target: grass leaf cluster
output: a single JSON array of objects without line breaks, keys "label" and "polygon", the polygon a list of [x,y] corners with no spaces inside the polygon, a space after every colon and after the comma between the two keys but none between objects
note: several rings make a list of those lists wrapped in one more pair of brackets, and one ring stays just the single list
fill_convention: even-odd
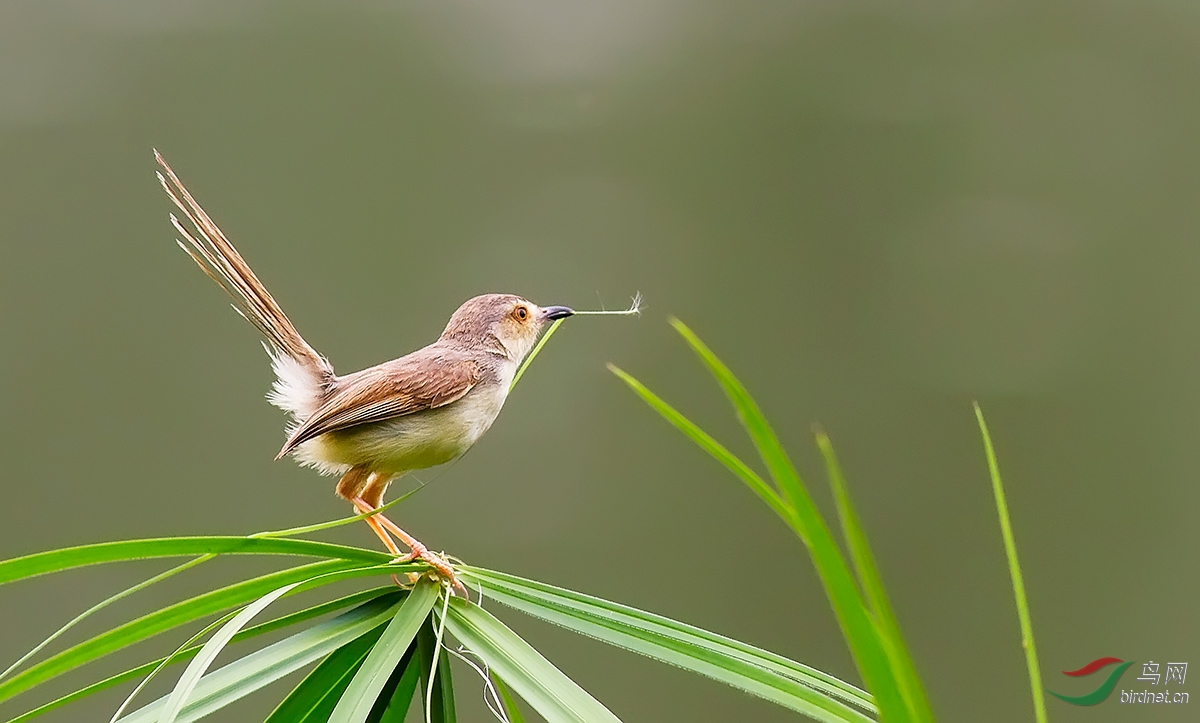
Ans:
[{"label": "grass leaf cluster", "polygon": [[[250,536],[179,537],[102,543],[49,551],[0,562],[0,585],[93,565],[162,558],[191,558],[89,607],[0,673],[0,706],[66,674],[86,679],[86,665],[154,637],[200,626],[173,653],[80,687],[14,715],[7,723],[24,723],[115,686],[133,686],[111,723],[182,723],[200,720],[289,675],[307,671],[267,718],[266,723],[401,723],[415,706],[426,723],[454,723],[457,719],[451,657],[459,657],[483,676],[491,712],[504,723],[522,723],[531,711],[550,723],[615,723],[621,719],[478,603],[454,597],[422,562],[397,563],[381,552],[305,539],[306,535],[362,519],[358,517]],[[509,574],[463,564],[457,570],[476,596],[602,642],[698,674],[824,723],[927,723],[935,719],[828,437],[815,435],[834,497],[842,544],[819,511],[786,451],[746,387],[688,327],[676,320],[671,323],[715,378],[757,451],[763,475],[625,371],[611,370],[653,409],[739,479],[792,530],[809,553],[867,690],[786,657],[649,611]],[[242,580],[187,598],[45,655],[81,621],[157,583],[221,556],[307,557],[313,561]],[[977,407],[1014,586],[1039,723],[1046,720],[1030,619],[994,450]],[[151,702],[138,699],[147,680],[186,663],[170,692]],[[282,598],[322,596],[305,608],[250,625]],[[381,579],[382,584],[339,596],[331,595],[336,583]],[[247,653],[243,644],[281,630],[288,635]],[[214,669],[218,656],[234,643],[243,648],[240,657]],[[414,581],[402,587],[387,583],[389,578]]]}]

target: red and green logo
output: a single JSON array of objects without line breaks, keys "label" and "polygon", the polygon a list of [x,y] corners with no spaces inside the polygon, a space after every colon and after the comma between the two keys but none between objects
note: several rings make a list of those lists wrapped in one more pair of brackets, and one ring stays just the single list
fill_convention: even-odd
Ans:
[{"label": "red and green logo", "polygon": [[1134,661],[1126,661],[1113,657],[1099,658],[1076,670],[1070,671],[1062,671],[1064,675],[1075,677],[1089,676],[1113,664],[1119,664],[1116,668],[1112,669],[1105,680],[1094,690],[1090,693],[1078,696],[1068,696],[1052,691],[1048,691],[1053,695],[1062,700],[1073,705],[1086,706],[1099,704],[1111,694],[1125,670],[1132,665]]}]

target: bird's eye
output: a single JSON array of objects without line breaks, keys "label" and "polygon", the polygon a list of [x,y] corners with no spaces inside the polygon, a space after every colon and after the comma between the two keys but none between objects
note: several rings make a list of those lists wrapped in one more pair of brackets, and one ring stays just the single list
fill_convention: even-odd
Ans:
[{"label": "bird's eye", "polygon": [[522,306],[518,306],[515,310],[514,315],[519,320],[525,320],[528,316],[528,311],[526,307]]}]

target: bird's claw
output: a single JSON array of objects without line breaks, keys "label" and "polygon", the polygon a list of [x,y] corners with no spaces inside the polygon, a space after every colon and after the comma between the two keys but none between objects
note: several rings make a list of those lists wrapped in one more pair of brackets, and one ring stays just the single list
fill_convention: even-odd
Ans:
[{"label": "bird's claw", "polygon": [[[419,543],[406,554],[398,558],[393,562],[400,563],[419,561],[426,563],[430,568],[429,573],[449,584],[451,589],[461,594],[463,598],[469,600],[469,592],[458,577],[452,565],[441,555],[432,552]],[[410,574],[410,578],[415,582],[418,577],[414,574]]]}]

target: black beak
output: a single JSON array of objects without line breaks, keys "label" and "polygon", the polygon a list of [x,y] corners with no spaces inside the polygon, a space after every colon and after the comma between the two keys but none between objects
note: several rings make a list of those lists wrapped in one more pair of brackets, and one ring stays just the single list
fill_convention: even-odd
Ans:
[{"label": "black beak", "polygon": [[565,306],[549,306],[542,309],[543,318],[550,320],[554,320],[564,318],[571,316],[575,313],[573,309]]}]

